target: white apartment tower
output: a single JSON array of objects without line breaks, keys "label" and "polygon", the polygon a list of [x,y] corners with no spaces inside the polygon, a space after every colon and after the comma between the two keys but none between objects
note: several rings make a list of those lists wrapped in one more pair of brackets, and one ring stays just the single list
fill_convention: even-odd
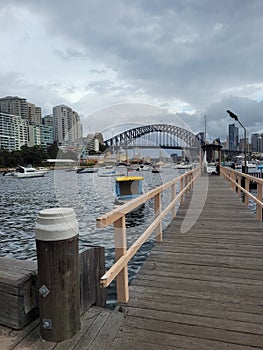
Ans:
[{"label": "white apartment tower", "polygon": [[4,149],[10,152],[14,150],[19,150],[24,145],[28,145],[28,127],[29,125],[27,120],[25,120],[20,116],[3,113],[0,112],[0,149]]},{"label": "white apartment tower", "polygon": [[65,105],[61,105],[53,107],[53,119],[54,141],[61,145],[71,145],[76,143],[82,136],[82,126],[80,122],[80,118],[77,112],[74,111],[69,107]]}]

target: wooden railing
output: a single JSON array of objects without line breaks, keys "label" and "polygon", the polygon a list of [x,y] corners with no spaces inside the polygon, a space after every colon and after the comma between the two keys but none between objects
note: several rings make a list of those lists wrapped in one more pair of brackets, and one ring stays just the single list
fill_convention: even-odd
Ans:
[{"label": "wooden railing", "polygon": [[[114,224],[115,256],[116,263],[101,277],[101,287],[107,287],[116,277],[117,287],[117,298],[119,303],[125,303],[129,300],[128,281],[128,263],[144,243],[150,236],[155,229],[156,231],[156,240],[160,242],[162,241],[162,221],[170,211],[172,214],[172,219],[176,214],[176,206],[178,202],[183,203],[184,197],[193,188],[195,180],[200,176],[200,168],[196,168],[158,187],[153,189],[139,197],[105,214],[97,219],[97,227],[99,228]],[[126,220],[125,215],[153,198],[154,202],[154,210],[155,214],[154,219],[149,226],[133,244],[127,249],[126,232]],[[166,208],[162,209],[161,204],[161,198],[163,191],[170,188],[171,200],[169,204]],[[180,190],[178,194],[176,192],[176,183],[180,184]]]},{"label": "wooden railing", "polygon": [[[233,190],[237,192],[238,196],[241,197],[243,192],[245,204],[248,206],[250,199],[256,203],[256,217],[258,221],[262,221],[262,207],[263,209],[262,195],[263,179],[260,179],[253,176],[236,171],[230,168],[220,166],[220,172],[231,184]],[[256,183],[256,196],[249,192],[251,182]]]}]

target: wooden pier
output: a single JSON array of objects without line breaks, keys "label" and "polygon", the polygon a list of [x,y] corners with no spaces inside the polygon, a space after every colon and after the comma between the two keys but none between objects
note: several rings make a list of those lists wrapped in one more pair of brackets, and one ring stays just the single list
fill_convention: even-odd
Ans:
[{"label": "wooden pier", "polygon": [[[0,349],[42,349],[155,350],[186,349],[207,350],[234,350],[263,349],[263,226],[240,199],[223,177],[219,176],[201,177],[196,182],[192,196],[187,197],[172,222],[163,233],[163,241],[156,243],[150,255],[129,287],[129,300],[127,304],[120,305],[113,311],[92,306],[81,318],[81,331],[71,339],[58,343],[45,341],[40,338],[37,320],[21,331],[12,331],[4,327],[0,327]],[[207,181],[208,189],[206,200],[204,198]],[[187,224],[193,224],[187,231]]]}]

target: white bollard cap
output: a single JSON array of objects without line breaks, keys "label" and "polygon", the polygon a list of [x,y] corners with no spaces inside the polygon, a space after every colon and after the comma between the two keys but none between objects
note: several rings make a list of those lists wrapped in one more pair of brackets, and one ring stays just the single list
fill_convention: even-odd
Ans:
[{"label": "white bollard cap", "polygon": [[65,208],[62,207],[58,208],[53,208],[47,209],[40,211],[36,222],[35,229],[35,236],[37,240],[48,241],[55,241],[68,239],[78,235],[78,224],[75,213],[73,208]]}]

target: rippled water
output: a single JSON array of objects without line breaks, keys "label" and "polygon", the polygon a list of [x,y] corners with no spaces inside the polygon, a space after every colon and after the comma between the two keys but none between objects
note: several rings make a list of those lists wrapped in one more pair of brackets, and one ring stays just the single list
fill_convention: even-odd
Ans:
[{"label": "rippled water", "polygon": [[[80,252],[90,245],[105,246],[106,264],[107,269],[114,263],[114,241],[113,226],[101,229],[96,229],[96,218],[113,208],[115,195],[114,191],[115,185],[115,179],[111,177],[99,177],[97,173],[88,173],[78,174],[61,170],[54,170],[42,178],[18,179],[11,176],[0,176],[0,192],[1,198],[0,217],[1,229],[0,227],[1,257],[10,257],[29,260],[36,260],[36,252],[34,228],[39,211],[48,208],[61,206],[72,207],[76,213],[79,225],[79,236]],[[143,232],[152,220],[154,214],[152,201],[150,201],[135,215],[127,218],[127,236],[128,246]],[[178,176],[178,170],[170,168],[164,168],[162,172],[158,174],[146,171],[140,173],[144,178],[144,190],[147,191]],[[154,243],[154,237],[146,243],[129,264],[129,280],[134,276],[142,262],[150,251]],[[171,194],[165,191],[163,198],[163,204],[167,204]],[[164,222],[164,227],[169,223],[169,215]]]}]

